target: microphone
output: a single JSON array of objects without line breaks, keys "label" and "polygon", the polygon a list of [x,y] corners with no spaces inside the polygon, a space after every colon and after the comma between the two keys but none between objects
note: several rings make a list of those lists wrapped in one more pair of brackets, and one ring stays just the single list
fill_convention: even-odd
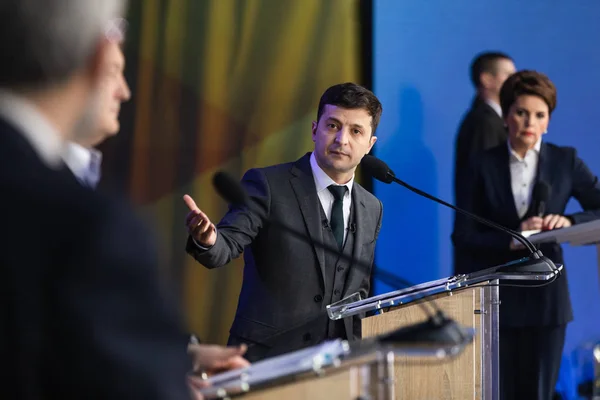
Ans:
[{"label": "microphone", "polygon": [[351,223],[349,227],[349,231],[352,233],[356,233],[356,223]]},{"label": "microphone", "polygon": [[[450,208],[457,212],[477,221],[480,223],[509,234],[523,244],[530,252],[532,258],[525,258],[516,263],[512,263],[491,268],[498,272],[525,272],[534,273],[538,272],[559,271],[554,263],[548,258],[544,256],[540,250],[536,248],[534,244],[526,238],[520,233],[461,209],[449,203],[412,186],[397,178],[394,173],[385,162],[371,155],[368,154],[363,157],[361,164],[362,170],[365,171],[375,179],[387,184],[394,182],[419,195]],[[489,273],[491,269],[484,270]]]},{"label": "microphone", "polygon": [[[220,171],[213,176],[213,184],[219,195],[229,203],[241,207],[247,207],[261,215],[268,224],[289,234],[309,244],[313,245],[338,256],[346,261],[359,268],[370,269],[371,265],[339,251],[338,247],[333,247],[321,242],[312,241],[305,233],[274,219],[269,218],[264,212],[253,207],[248,195],[240,183],[224,172]],[[448,344],[456,338],[461,338],[455,344],[463,344],[465,339],[468,335],[463,327],[447,317],[434,301],[429,302],[430,307],[435,308],[435,313],[426,307],[424,302],[416,302],[428,318],[424,323],[417,324],[414,329],[403,328],[395,332],[396,334],[388,338],[390,342],[415,343],[415,333],[422,338],[426,337],[444,344]],[[290,328],[270,336],[267,340],[287,334],[322,317],[325,313],[319,312],[318,314],[301,322]],[[395,282],[400,282],[407,287],[415,285],[399,277],[395,276]],[[438,333],[432,333],[427,336],[422,336],[427,329],[439,329]],[[448,338],[449,330],[455,332]],[[373,264],[374,270],[378,269]],[[353,229],[356,229],[355,223]]]},{"label": "microphone", "polygon": [[546,213],[546,207],[548,200],[550,196],[551,189],[550,185],[546,182],[542,181],[538,181],[535,185],[533,191],[532,196],[535,202],[535,215],[539,217],[543,217]]}]

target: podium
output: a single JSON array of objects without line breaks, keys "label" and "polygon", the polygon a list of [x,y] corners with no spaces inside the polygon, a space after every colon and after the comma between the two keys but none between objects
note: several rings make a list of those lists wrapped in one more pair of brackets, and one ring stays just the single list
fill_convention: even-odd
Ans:
[{"label": "podium", "polygon": [[421,284],[408,288],[350,303],[342,301],[328,306],[328,312],[331,319],[339,319],[370,312],[379,313],[361,320],[363,338],[384,334],[404,326],[421,322],[429,318],[423,306],[438,309],[461,325],[476,330],[476,336],[473,342],[459,354],[442,362],[434,360],[430,357],[415,357],[399,356],[395,358],[394,380],[395,398],[411,400],[431,399],[444,400],[469,400],[474,399],[499,400],[499,280],[526,283],[526,281],[549,282],[557,276],[562,269],[562,265],[557,265],[555,270],[521,272],[508,265],[504,267],[493,268],[466,275],[458,275]]},{"label": "podium", "polygon": [[563,228],[534,234],[529,236],[528,239],[535,244],[538,244],[548,242],[567,243],[573,246],[591,245],[595,245],[597,250],[597,263],[598,273],[600,277],[600,220],[596,220],[587,223],[577,224],[567,228]]},{"label": "podium", "polygon": [[241,398],[245,400],[300,400],[304,399],[319,400],[352,400],[356,399],[387,400],[396,400],[394,380],[395,356],[405,356],[424,355],[440,360],[460,354],[474,338],[474,332],[465,329],[463,338],[460,342],[444,345],[426,345],[399,343],[395,342],[393,335],[377,337],[354,342],[338,339],[324,342],[318,345],[254,363],[249,367],[222,373],[207,379],[207,387],[200,390],[206,399],[220,399]]}]

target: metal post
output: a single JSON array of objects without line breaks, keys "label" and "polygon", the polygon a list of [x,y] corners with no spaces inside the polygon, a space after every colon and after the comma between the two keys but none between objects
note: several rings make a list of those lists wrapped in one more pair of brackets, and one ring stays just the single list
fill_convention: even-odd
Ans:
[{"label": "metal post", "polygon": [[600,400],[600,344],[596,344],[594,347],[593,352],[594,376],[592,392],[592,400]]},{"label": "metal post", "polygon": [[484,310],[482,317],[482,353],[483,357],[482,364],[482,399],[487,400],[499,400],[500,396],[499,379],[499,299],[499,280],[494,280],[490,282],[490,286],[485,286],[483,289],[482,309]]}]

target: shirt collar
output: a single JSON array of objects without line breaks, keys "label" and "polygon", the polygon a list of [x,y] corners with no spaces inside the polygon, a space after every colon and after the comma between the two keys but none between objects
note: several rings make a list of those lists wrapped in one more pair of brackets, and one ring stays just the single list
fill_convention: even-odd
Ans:
[{"label": "shirt collar", "polygon": [[[310,163],[316,187],[317,193],[327,189],[331,185],[341,186],[334,181],[321,169],[316,160],[316,158],[313,151],[310,157]],[[342,185],[348,187],[348,193],[352,192],[353,183],[354,179],[354,174],[348,183]]]},{"label": "shirt collar", "polygon": [[[523,161],[523,159],[512,147],[510,143],[510,140],[507,141],[508,145],[509,155],[512,160],[521,161]],[[541,136],[540,138],[536,143],[533,148],[529,150],[526,154],[526,155],[530,153],[528,152],[533,152],[534,154],[539,155],[541,148],[541,143],[542,141]]]},{"label": "shirt collar", "polygon": [[13,92],[5,89],[0,89],[0,116],[16,128],[27,140],[42,160],[51,167],[57,168],[61,163],[61,156],[63,149],[64,141],[59,133],[52,124],[36,107],[33,103]]},{"label": "shirt collar", "polygon": [[76,143],[70,141],[66,143],[63,154],[63,159],[69,168],[78,178],[83,179],[88,175],[91,169],[99,168],[99,165],[102,159],[102,153],[94,148],[87,148]]},{"label": "shirt collar", "polygon": [[492,100],[488,99],[484,99],[484,100],[502,119],[502,110],[500,105]]}]

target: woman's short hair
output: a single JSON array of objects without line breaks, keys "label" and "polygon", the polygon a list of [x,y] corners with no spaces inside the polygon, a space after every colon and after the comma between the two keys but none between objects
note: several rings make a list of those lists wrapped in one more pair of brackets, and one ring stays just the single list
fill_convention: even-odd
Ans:
[{"label": "woman's short hair", "polygon": [[510,108],[521,95],[530,95],[537,96],[543,100],[548,106],[550,115],[556,107],[557,97],[556,88],[550,79],[544,74],[536,71],[528,70],[523,70],[517,72],[509,77],[502,86],[500,93],[500,104],[502,109],[503,115],[508,115]]}]

